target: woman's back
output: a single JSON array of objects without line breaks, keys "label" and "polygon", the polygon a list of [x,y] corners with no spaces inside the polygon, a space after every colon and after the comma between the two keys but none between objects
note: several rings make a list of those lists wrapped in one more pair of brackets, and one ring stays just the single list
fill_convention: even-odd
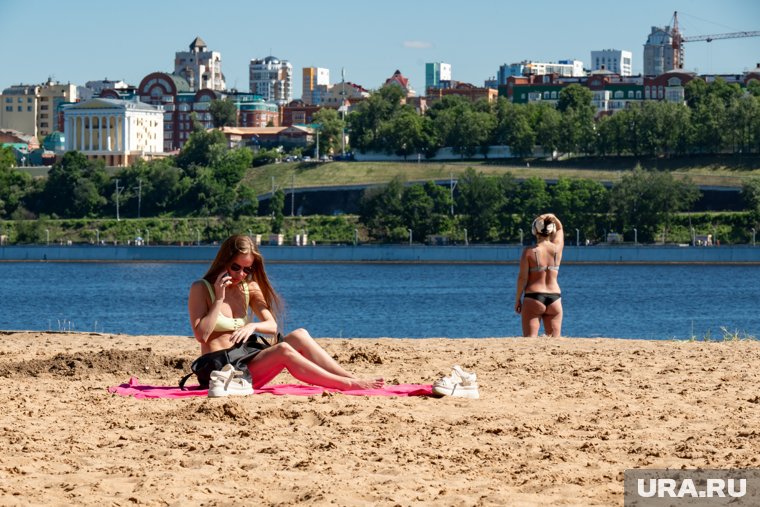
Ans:
[{"label": "woman's back", "polygon": [[528,280],[527,284],[524,292],[560,293],[558,282],[558,277],[562,254],[562,247],[548,240],[544,240],[532,247],[526,248],[524,254],[529,265]]}]

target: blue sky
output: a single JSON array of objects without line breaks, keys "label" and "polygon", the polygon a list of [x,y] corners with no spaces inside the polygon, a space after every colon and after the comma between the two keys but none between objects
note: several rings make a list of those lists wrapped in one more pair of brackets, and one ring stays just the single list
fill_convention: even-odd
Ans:
[{"label": "blue sky", "polygon": [[[301,97],[301,67],[316,66],[329,68],[332,82],[340,82],[341,67],[346,69],[346,79],[375,90],[398,68],[418,92],[424,91],[424,63],[435,61],[451,63],[453,79],[482,86],[484,79],[496,75],[499,65],[523,60],[546,61],[581,59],[588,67],[591,50],[613,48],[633,51],[634,73],[642,72],[643,45],[652,26],[668,26],[675,10],[684,36],[760,30],[760,3],[756,0],[639,0],[634,2],[545,0],[516,1],[504,0],[387,0],[379,1],[285,0],[281,1],[229,0],[222,2],[187,0],[135,0],[119,3],[72,0],[0,0],[0,43],[6,56],[0,71],[0,89],[17,83],[36,84],[49,78],[79,84],[98,79],[120,79],[136,86],[150,71],[172,72],[175,51],[184,51],[196,36],[201,36],[212,50],[221,52],[227,86],[247,91],[249,59],[272,55],[291,62],[294,68],[294,96]],[[760,37],[686,43],[686,69],[703,73],[740,73],[760,63]]]}]

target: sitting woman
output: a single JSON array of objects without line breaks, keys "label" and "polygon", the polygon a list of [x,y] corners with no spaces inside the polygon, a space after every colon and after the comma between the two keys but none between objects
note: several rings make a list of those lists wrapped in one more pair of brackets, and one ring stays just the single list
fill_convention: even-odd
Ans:
[{"label": "sitting woman", "polygon": [[[277,342],[255,353],[247,364],[255,388],[260,388],[285,369],[297,379],[310,384],[343,390],[380,388],[384,383],[382,378],[368,379],[358,378],[341,367],[310,335],[305,329],[298,329],[283,337],[279,335],[275,315],[282,305],[280,299],[272,287],[265,271],[263,259],[251,238],[241,235],[233,235],[223,242],[212,264],[203,278],[193,283],[190,290],[188,306],[191,324],[195,338],[201,343],[201,353],[205,354],[231,348],[237,344],[245,341],[255,333],[278,337]],[[258,321],[248,317],[251,309]]]},{"label": "sitting woman", "polygon": [[560,221],[554,214],[543,214],[536,218],[532,225],[532,233],[536,236],[537,245],[524,249],[520,261],[514,310],[521,315],[523,336],[530,337],[538,337],[541,320],[543,320],[545,334],[552,337],[560,337],[563,314],[560,288],[558,284],[558,273],[564,245],[563,229]]}]

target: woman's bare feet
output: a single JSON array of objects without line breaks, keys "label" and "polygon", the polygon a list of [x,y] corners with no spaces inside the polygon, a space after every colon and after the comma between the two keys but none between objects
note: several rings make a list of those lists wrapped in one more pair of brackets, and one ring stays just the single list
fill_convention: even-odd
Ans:
[{"label": "woman's bare feet", "polygon": [[351,390],[355,389],[359,390],[368,389],[376,389],[381,388],[384,384],[384,378],[376,378],[374,379],[352,379],[351,386],[348,388]]}]

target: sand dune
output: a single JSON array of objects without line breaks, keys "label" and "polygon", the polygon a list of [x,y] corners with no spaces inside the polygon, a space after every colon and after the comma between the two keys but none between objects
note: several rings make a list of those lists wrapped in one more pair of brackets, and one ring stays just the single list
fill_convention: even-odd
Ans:
[{"label": "sand dune", "polygon": [[[757,468],[760,451],[760,341],[718,343],[597,339],[321,339],[323,346],[354,372],[382,376],[394,383],[430,383],[458,364],[479,374],[481,399],[349,396],[338,394],[308,397],[260,395],[244,397],[141,400],[108,394],[107,388],[135,376],[146,383],[174,385],[198,352],[190,338],[69,333],[2,332],[0,350],[0,401],[0,505],[228,505],[252,505],[623,505],[623,471],[628,468]],[[275,382],[296,382],[285,373]]]}]

